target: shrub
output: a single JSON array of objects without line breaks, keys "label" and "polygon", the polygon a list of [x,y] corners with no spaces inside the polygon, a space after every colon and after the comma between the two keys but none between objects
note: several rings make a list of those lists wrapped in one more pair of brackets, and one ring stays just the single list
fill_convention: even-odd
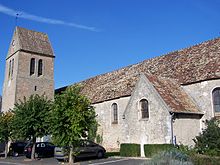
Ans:
[{"label": "shrub", "polygon": [[154,154],[153,158],[146,164],[149,165],[193,165],[188,155],[185,154],[181,152],[176,149],[170,149],[170,150],[158,152],[155,156]]},{"label": "shrub", "polygon": [[145,144],[144,146],[145,156],[147,157],[151,157],[156,154],[162,151],[170,150],[171,149],[175,147],[171,144]]},{"label": "shrub", "polygon": [[196,149],[198,153],[203,154],[214,156],[220,156],[220,128],[219,126],[220,122],[214,118],[208,121],[208,120],[205,121],[206,129],[205,129],[194,139],[193,139],[195,143],[195,149]]},{"label": "shrub", "polygon": [[107,152],[105,155],[106,157],[119,156],[120,156],[120,152]]},{"label": "shrub", "polygon": [[193,154],[195,155],[190,155],[190,157],[194,165],[220,165],[220,158],[218,157],[212,157],[203,155]]},{"label": "shrub", "polygon": [[120,156],[131,157],[139,157],[140,155],[140,144],[139,144],[124,143],[120,145]]}]

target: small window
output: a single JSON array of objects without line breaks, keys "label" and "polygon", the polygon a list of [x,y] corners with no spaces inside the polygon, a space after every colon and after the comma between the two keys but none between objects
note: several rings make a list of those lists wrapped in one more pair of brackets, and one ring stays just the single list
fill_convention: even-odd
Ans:
[{"label": "small window", "polygon": [[142,99],[140,102],[141,115],[142,119],[149,118],[148,102],[146,99]]},{"label": "small window", "polygon": [[35,58],[31,58],[30,65],[30,75],[33,75],[35,71]]},{"label": "small window", "polygon": [[213,103],[214,111],[215,113],[219,113],[220,115],[220,88],[215,88],[212,93],[213,97]]},{"label": "small window", "polygon": [[43,67],[43,63],[41,58],[38,62],[38,76],[41,76],[42,75]]},{"label": "small window", "polygon": [[113,103],[112,106],[113,120],[112,124],[113,123],[116,124],[118,123],[118,107],[116,103]]},{"label": "small window", "polygon": [[11,70],[11,77],[13,77],[14,64],[14,59],[12,59]]},{"label": "small window", "polygon": [[11,59],[9,62],[9,69],[8,76],[10,79],[11,71]]}]

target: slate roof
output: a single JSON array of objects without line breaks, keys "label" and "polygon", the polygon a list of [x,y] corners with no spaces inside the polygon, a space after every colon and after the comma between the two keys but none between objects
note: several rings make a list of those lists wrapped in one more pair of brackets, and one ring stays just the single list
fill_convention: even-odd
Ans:
[{"label": "slate roof", "polygon": [[[195,104],[183,90],[180,85],[184,85],[211,79],[215,79],[220,78],[220,38],[216,38],[191,47],[169,53],[165,55],[150,59],[115,71],[97,76],[78,83],[82,85],[82,93],[86,95],[91,99],[92,103],[96,103],[100,102],[125,96],[130,96],[141,73],[144,73],[167,104],[173,112],[200,113],[199,109],[197,108]],[[57,91],[62,90],[58,89]]]},{"label": "slate roof", "polygon": [[16,27],[14,35],[16,35],[19,44],[18,45],[18,50],[21,50],[35,53],[43,55],[50,56],[54,57],[54,54],[48,37],[47,34],[40,32],[35,31],[26,29],[25,28],[17,27]]}]

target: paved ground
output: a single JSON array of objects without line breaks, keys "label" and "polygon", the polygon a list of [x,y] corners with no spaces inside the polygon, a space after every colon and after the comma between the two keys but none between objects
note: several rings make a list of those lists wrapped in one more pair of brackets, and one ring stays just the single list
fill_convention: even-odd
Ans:
[{"label": "paved ground", "polygon": [[[109,165],[145,165],[147,161],[146,159],[128,158],[121,158],[117,157],[119,158],[107,158],[103,159],[85,160],[80,160],[76,162],[76,164],[85,165],[100,165],[104,164]],[[0,165],[63,165],[61,164],[66,165],[66,163],[62,162],[58,162],[56,159],[52,158],[46,158],[32,161],[29,159],[24,158],[26,157],[10,157],[6,159],[0,158]]]}]

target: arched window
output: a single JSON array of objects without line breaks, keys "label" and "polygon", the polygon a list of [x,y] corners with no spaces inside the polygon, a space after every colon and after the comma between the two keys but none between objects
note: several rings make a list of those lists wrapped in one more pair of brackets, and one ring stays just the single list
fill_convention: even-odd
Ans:
[{"label": "arched window", "polygon": [[43,63],[41,58],[38,62],[38,76],[41,76],[42,75],[43,67]]},{"label": "arched window", "polygon": [[215,88],[212,93],[213,98],[213,102],[214,112],[216,113],[220,113],[220,87],[216,88]]},{"label": "arched window", "polygon": [[30,65],[30,75],[33,75],[35,71],[35,58],[31,58]]},{"label": "arched window", "polygon": [[118,122],[118,107],[116,103],[113,103],[112,106],[113,122],[111,123],[117,124]]},{"label": "arched window", "polygon": [[143,119],[148,118],[149,118],[149,112],[148,105],[148,101],[146,99],[142,99],[141,101],[140,99],[140,104],[141,116]]}]

